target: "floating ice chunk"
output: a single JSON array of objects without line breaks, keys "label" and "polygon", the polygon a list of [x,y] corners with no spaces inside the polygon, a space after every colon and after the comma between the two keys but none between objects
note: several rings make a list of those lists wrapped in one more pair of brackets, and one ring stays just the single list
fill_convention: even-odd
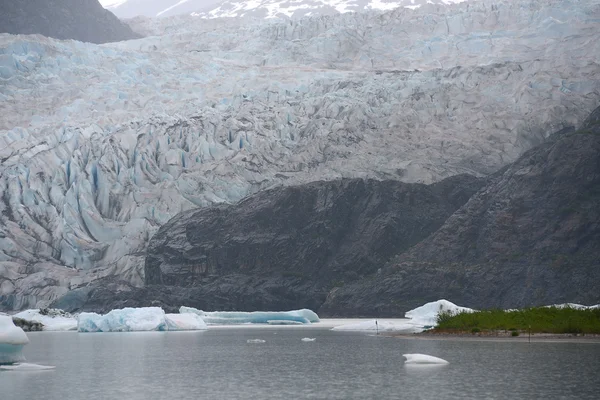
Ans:
[{"label": "floating ice chunk", "polygon": [[247,343],[265,343],[266,341],[262,339],[249,339],[248,338]]},{"label": "floating ice chunk", "polygon": [[12,317],[4,315],[0,315],[0,364],[9,364],[24,361],[24,358],[22,354],[22,347],[30,342],[25,332],[20,328],[15,326],[13,322]]},{"label": "floating ice chunk", "polygon": [[27,363],[16,363],[9,365],[0,365],[0,370],[23,371],[31,371],[50,370],[55,369],[55,366],[47,366],[35,364]]},{"label": "floating ice chunk", "polygon": [[308,309],[304,309],[291,311],[271,312],[255,311],[257,312],[207,312],[190,307],[181,306],[179,310],[181,314],[188,313],[193,313],[198,315],[208,324],[228,325],[252,323],[253,324],[274,324],[274,321],[289,321],[307,324],[315,322],[319,322],[319,318],[317,314]]},{"label": "floating ice chunk", "polygon": [[105,315],[101,315],[94,313],[81,313],[78,317],[78,332],[117,332],[140,331],[168,331],[168,324],[166,320],[165,313],[161,308],[155,307],[146,307],[144,308],[132,308],[116,309],[111,311]]},{"label": "floating ice chunk", "polygon": [[443,299],[433,302],[427,303],[424,305],[404,313],[406,318],[410,318],[413,323],[417,325],[428,326],[433,326],[437,325],[437,317],[440,312],[450,312],[454,314],[462,312],[474,312],[474,309],[458,306],[449,301]]},{"label": "floating ice chunk", "polygon": [[268,319],[267,324],[272,325],[304,325],[305,323],[299,321],[279,320],[269,320]]},{"label": "floating ice chunk", "polygon": [[449,364],[449,362],[443,359],[436,357],[428,355],[416,353],[414,354],[403,354],[406,360],[405,364],[437,364],[442,365]]},{"label": "floating ice chunk", "polygon": [[412,321],[399,319],[395,321],[383,320],[369,320],[341,325],[331,329],[335,331],[357,331],[380,332],[403,332],[410,333],[422,331],[422,327],[415,325]]},{"label": "floating ice chunk", "polygon": [[184,314],[165,314],[165,316],[169,331],[175,331],[198,330],[206,330],[207,326],[203,319],[198,315],[190,313],[186,313]]},{"label": "floating ice chunk", "polygon": [[304,342],[312,342],[316,341],[316,338],[312,338],[304,337],[306,338],[302,338],[301,341]]},{"label": "floating ice chunk", "polygon": [[77,330],[77,318],[61,310],[50,310],[49,314],[43,315],[41,314],[39,309],[30,309],[21,312],[13,316],[29,321],[42,323],[44,331],[64,331]]}]

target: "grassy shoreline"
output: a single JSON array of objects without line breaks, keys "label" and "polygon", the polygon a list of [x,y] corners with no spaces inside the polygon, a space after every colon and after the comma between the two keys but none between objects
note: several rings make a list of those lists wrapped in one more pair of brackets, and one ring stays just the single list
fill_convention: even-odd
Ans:
[{"label": "grassy shoreline", "polygon": [[464,312],[456,314],[448,313],[439,313],[437,320],[437,326],[428,332],[435,334],[481,334],[485,335],[503,333],[503,335],[517,336],[530,333],[583,335],[588,334],[600,334],[600,309],[584,309],[548,307],[534,307],[520,310],[486,310],[469,313]]}]

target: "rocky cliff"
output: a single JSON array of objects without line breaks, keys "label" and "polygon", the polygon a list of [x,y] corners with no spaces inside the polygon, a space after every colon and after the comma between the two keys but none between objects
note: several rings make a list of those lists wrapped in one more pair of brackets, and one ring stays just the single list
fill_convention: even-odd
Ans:
[{"label": "rocky cliff", "polygon": [[444,298],[476,308],[502,307],[506,308],[569,302],[595,304],[600,301],[600,107],[592,114],[577,132],[559,132],[542,145],[531,150],[514,163],[494,175],[488,184],[447,220],[439,230],[406,252],[396,257],[373,279],[333,290],[320,311],[329,315],[400,315],[404,311],[424,302]]},{"label": "rocky cliff", "polygon": [[71,295],[58,306],[72,310],[81,307],[106,307],[102,300],[114,304],[116,298],[130,306],[158,299],[165,307],[190,304],[205,308],[243,310],[295,308],[309,306],[317,310],[331,288],[371,276],[392,256],[407,249],[432,233],[483,184],[483,180],[462,174],[431,185],[355,179],[312,183],[300,186],[267,190],[234,205],[222,205],[183,212],[161,227],[150,243],[145,268],[147,289],[135,291],[114,298],[106,284],[92,293],[85,291],[85,305]]},{"label": "rocky cliff", "polygon": [[99,43],[114,42],[140,37],[110,12],[104,9],[97,0],[19,0],[17,1],[4,1],[0,7],[0,32],[15,34],[39,34],[49,37],[60,39],[72,39],[84,42]]}]

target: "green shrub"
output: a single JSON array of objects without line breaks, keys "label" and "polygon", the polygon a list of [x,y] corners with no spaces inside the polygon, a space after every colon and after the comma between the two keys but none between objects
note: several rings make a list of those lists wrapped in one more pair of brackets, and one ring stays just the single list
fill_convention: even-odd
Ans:
[{"label": "green shrub", "polygon": [[512,331],[511,333],[512,334],[510,335],[514,337],[519,336],[519,332],[517,331]]}]

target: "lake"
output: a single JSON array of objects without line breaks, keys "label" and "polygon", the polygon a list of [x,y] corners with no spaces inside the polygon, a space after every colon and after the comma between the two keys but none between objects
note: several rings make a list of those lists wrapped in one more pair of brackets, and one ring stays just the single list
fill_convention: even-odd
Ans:
[{"label": "lake", "polygon": [[[394,338],[316,328],[243,328],[239,327],[198,332],[150,332],[79,334],[75,332],[44,332],[27,334],[32,342],[24,350],[28,362],[56,366],[55,370],[34,372],[0,371],[0,396],[1,400],[24,399],[62,400],[67,399],[284,399],[305,398],[342,399],[392,398],[421,399],[597,399],[600,391],[600,343],[532,343],[497,341],[425,340]],[[413,367],[404,364],[402,353],[425,353],[446,359],[451,363],[447,366]],[[246,343],[250,339],[264,339],[266,343]],[[304,337],[317,338],[313,343],[300,341]]]}]

